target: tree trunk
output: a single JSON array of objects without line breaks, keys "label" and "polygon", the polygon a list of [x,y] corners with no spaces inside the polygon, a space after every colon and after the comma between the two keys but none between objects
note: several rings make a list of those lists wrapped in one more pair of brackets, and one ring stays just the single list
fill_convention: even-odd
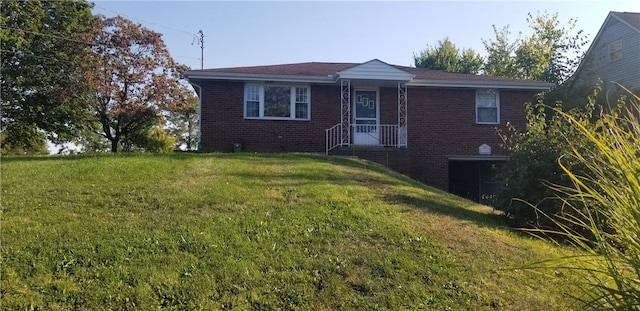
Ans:
[{"label": "tree trunk", "polygon": [[113,139],[109,141],[111,141],[111,152],[113,153],[117,153],[118,151],[118,141],[117,139]]}]

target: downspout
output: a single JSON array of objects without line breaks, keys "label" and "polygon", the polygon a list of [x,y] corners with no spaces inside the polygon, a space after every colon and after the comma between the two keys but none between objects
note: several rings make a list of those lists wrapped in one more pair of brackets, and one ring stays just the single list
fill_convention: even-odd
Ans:
[{"label": "downspout", "polygon": [[202,87],[198,84],[189,80],[189,82],[194,88],[197,94],[199,99],[198,124],[198,139],[197,144],[196,151],[199,152],[201,151],[201,147],[202,123],[202,106],[203,102],[202,97]]}]

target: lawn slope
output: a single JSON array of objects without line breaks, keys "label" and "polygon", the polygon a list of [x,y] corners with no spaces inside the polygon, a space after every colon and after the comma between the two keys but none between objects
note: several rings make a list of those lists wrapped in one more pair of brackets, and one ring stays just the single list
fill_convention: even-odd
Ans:
[{"label": "lawn slope", "polygon": [[554,275],[552,271],[531,272],[517,267],[558,255],[561,249],[505,230],[493,210],[433,189],[371,163],[348,158],[298,154],[179,154],[162,156],[130,156],[2,158],[1,170],[2,194],[1,309],[96,310],[202,309],[207,310],[396,310],[411,309],[440,310],[568,310],[572,303],[563,293],[562,283],[567,281],[567,275]]}]

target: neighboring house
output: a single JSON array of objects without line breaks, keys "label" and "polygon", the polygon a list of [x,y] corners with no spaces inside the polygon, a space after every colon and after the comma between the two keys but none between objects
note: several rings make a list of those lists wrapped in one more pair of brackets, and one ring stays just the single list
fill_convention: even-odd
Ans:
[{"label": "neighboring house", "polygon": [[590,87],[596,84],[598,79],[602,79],[604,89],[610,91],[618,89],[616,83],[636,93],[640,93],[640,13],[624,12],[615,12],[611,11],[608,15],[594,39],[577,71],[573,77],[581,86]]},{"label": "neighboring house", "polygon": [[301,152],[354,155],[381,163],[422,182],[478,201],[490,197],[496,185],[494,180],[496,168],[505,160],[505,151],[500,148],[500,140],[496,133],[496,127],[503,128],[506,122],[510,122],[520,129],[524,129],[525,123],[524,103],[533,101],[536,94],[551,87],[549,83],[445,72],[426,69],[390,65],[378,60],[361,63],[305,63],[265,66],[229,68],[189,71],[185,75],[197,91],[201,101],[200,151]]}]

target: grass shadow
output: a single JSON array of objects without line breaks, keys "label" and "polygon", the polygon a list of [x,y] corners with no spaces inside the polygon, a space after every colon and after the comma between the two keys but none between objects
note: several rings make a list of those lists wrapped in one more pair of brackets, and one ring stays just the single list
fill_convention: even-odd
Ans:
[{"label": "grass shadow", "polygon": [[[322,154],[300,153],[238,153],[230,156],[227,154],[222,156],[255,163],[255,165],[275,166],[282,165],[283,161],[290,165],[302,165],[299,171],[275,173],[271,173],[267,176],[256,171],[237,171],[231,174],[236,177],[252,179],[271,179],[282,185],[290,181],[291,186],[318,183],[326,183],[344,185],[359,183],[372,183],[396,186],[409,183],[417,186],[424,187],[424,185],[408,177],[376,163],[355,158],[336,156],[327,156]],[[356,169],[358,173],[350,175],[345,174],[336,169],[337,166]],[[320,163],[330,165],[323,167],[307,167],[310,160]],[[222,155],[216,153],[216,158]]]},{"label": "grass shadow", "polygon": [[460,207],[465,205],[476,204],[461,198],[454,197],[449,194],[435,196],[432,198],[428,196],[418,197],[410,195],[397,193],[383,196],[384,200],[390,203],[403,204],[417,209],[451,217],[466,221],[473,222],[481,226],[496,228],[508,228],[505,223],[502,215],[493,211],[485,213],[467,208]]}]

